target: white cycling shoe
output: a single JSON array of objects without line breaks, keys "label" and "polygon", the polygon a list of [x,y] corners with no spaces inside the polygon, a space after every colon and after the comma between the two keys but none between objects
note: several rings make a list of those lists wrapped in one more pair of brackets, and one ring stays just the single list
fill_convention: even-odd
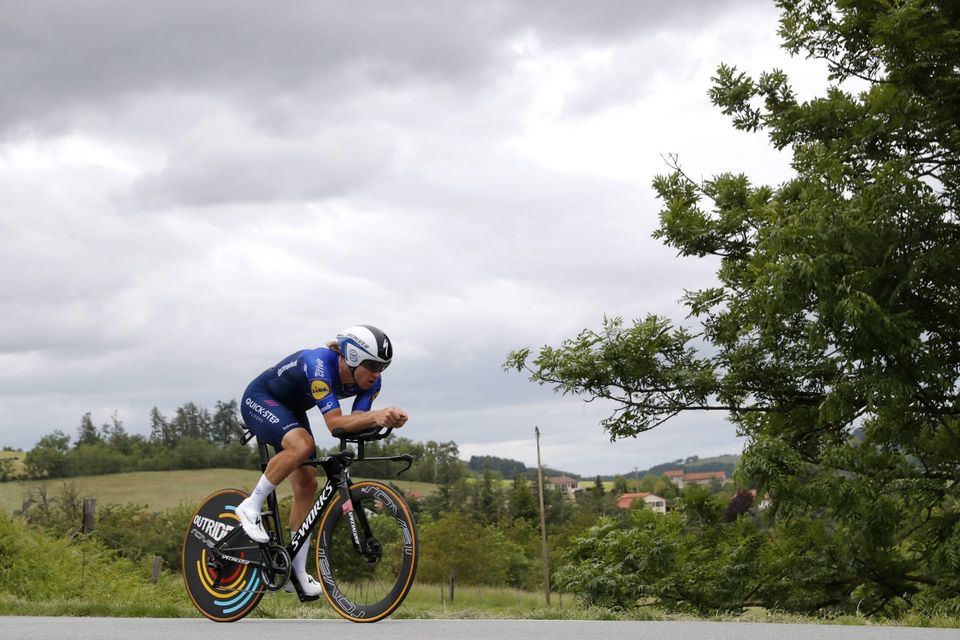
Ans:
[{"label": "white cycling shoe", "polygon": [[269,535],[262,526],[261,513],[260,511],[248,506],[245,499],[236,508],[235,512],[239,519],[244,531],[251,540],[258,543],[265,543],[269,541]]},{"label": "white cycling shoe", "polygon": [[[321,584],[317,581],[307,572],[302,574],[296,574],[296,578],[305,596],[312,597],[319,597],[323,592]],[[296,593],[296,589],[292,582],[293,576],[285,583],[284,591],[291,593]]]}]

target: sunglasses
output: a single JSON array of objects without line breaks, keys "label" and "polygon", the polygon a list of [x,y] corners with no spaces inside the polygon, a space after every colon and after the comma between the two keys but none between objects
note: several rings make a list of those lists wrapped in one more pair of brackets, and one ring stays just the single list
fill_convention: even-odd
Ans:
[{"label": "sunglasses", "polygon": [[361,362],[359,366],[362,366],[374,373],[378,373],[386,369],[389,363],[384,363],[372,360],[366,360]]}]

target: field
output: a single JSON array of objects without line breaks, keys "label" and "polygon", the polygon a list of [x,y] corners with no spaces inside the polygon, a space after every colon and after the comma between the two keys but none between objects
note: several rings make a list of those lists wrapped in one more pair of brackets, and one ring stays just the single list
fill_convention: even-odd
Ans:
[{"label": "field", "polygon": [[[180,575],[165,571],[157,584],[146,581],[152,568],[149,557],[136,565],[104,553],[91,553],[82,540],[70,542],[32,531],[21,520],[0,518],[0,539],[15,545],[7,558],[6,574],[0,575],[0,615],[54,615],[168,617],[197,617],[184,592]],[[552,593],[551,607],[545,607],[542,592],[526,592],[515,589],[456,585],[456,597],[451,603],[448,584],[428,584],[417,582],[401,609],[395,614],[395,618],[459,618],[680,620],[698,618],[645,607],[627,613],[595,608],[584,608],[569,594]],[[102,503],[133,503],[157,510],[185,503],[194,504],[216,489],[227,487],[249,488],[258,478],[258,472],[229,469],[148,472],[74,478],[67,481],[82,495],[95,497]],[[752,608],[741,615],[719,615],[707,619],[743,622],[814,623],[949,627],[960,626],[955,617],[913,615],[902,619],[879,621],[856,616],[834,617],[805,617]],[[303,604],[287,593],[269,593],[252,616],[263,618],[336,618],[335,612],[323,602]],[[20,509],[24,494],[45,486],[52,495],[59,495],[64,481],[0,483],[0,509],[9,513]],[[435,487],[426,483],[398,482],[405,490],[428,495]],[[289,495],[289,490],[282,486],[280,496]],[[30,574],[27,580],[15,578]]]},{"label": "field", "polygon": [[[237,488],[248,491],[254,486],[260,475],[260,471],[229,469],[207,469],[151,472],[140,472],[95,476],[85,476],[60,480],[24,481],[0,483],[0,509],[7,513],[21,510],[24,498],[30,494],[44,488],[52,495],[59,495],[64,485],[72,485],[82,497],[94,497],[101,504],[130,504],[145,505],[150,509],[158,511],[184,503],[195,504],[218,489]],[[405,491],[413,490],[420,495],[431,495],[435,489],[434,485],[425,483],[395,480],[391,481]],[[282,499],[291,494],[288,482],[278,486],[278,497]]]},{"label": "field", "polygon": [[20,451],[0,450],[0,459],[14,459],[13,470],[15,474],[23,471],[23,458],[26,452]]}]

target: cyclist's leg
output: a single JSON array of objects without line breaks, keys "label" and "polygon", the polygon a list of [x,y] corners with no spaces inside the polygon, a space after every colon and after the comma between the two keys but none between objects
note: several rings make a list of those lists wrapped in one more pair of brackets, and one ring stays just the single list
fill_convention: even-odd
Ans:
[{"label": "cyclist's leg", "polygon": [[291,507],[289,523],[291,531],[295,531],[301,525],[315,498],[318,486],[315,468],[307,466],[300,466],[293,471],[289,477],[293,494],[293,501]]},{"label": "cyclist's leg", "polygon": [[[312,507],[317,489],[316,469],[311,466],[300,466],[290,474],[289,478],[294,494],[290,517],[291,533],[300,527],[308,511]],[[297,580],[304,595],[312,597],[319,597],[322,593],[322,588],[319,582],[308,573],[306,566],[311,546],[309,536],[292,560],[292,576]],[[291,583],[285,589],[290,592],[296,591]]]},{"label": "cyclist's leg", "polygon": [[[297,466],[288,476],[294,494],[289,521],[292,539],[293,531],[299,528],[313,504],[317,488],[316,469],[312,466]],[[298,461],[298,465],[315,453],[315,443],[310,432],[308,418],[300,413],[301,424],[305,425],[305,429],[291,430],[283,439],[284,452],[289,453]],[[317,598],[323,593],[320,584],[306,571],[306,562],[310,549],[309,538],[307,543],[301,548],[293,559],[292,566],[292,574],[299,584],[304,595]],[[285,589],[290,592],[296,591],[289,581]]]},{"label": "cyclist's leg", "polygon": [[292,429],[285,434],[282,443],[284,451],[289,453],[296,464],[289,474],[293,495],[289,524],[292,532],[300,526],[312,505],[317,489],[316,469],[312,466],[300,466],[306,460],[316,453],[316,444],[305,412],[298,412],[296,416],[300,428]]},{"label": "cyclist's leg", "polygon": [[265,391],[252,384],[245,392],[241,410],[241,414],[247,427],[262,441],[272,446],[278,452],[270,460],[250,497],[239,504],[236,512],[245,531],[250,538],[258,542],[266,542],[269,538],[260,521],[260,517],[265,499],[295,468],[315,450],[308,426],[303,424],[304,418],[302,412],[298,415],[272,397]]}]

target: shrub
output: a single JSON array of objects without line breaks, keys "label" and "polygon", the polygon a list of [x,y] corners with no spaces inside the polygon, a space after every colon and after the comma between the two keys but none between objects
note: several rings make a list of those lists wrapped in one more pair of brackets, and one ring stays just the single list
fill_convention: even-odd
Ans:
[{"label": "shrub", "polygon": [[115,554],[94,539],[70,539],[57,537],[0,513],[0,594],[13,599],[33,601],[54,601],[79,600],[108,609],[117,603],[142,601],[162,605],[175,606],[180,596],[171,590],[147,582],[144,569],[125,559],[116,558]]}]

